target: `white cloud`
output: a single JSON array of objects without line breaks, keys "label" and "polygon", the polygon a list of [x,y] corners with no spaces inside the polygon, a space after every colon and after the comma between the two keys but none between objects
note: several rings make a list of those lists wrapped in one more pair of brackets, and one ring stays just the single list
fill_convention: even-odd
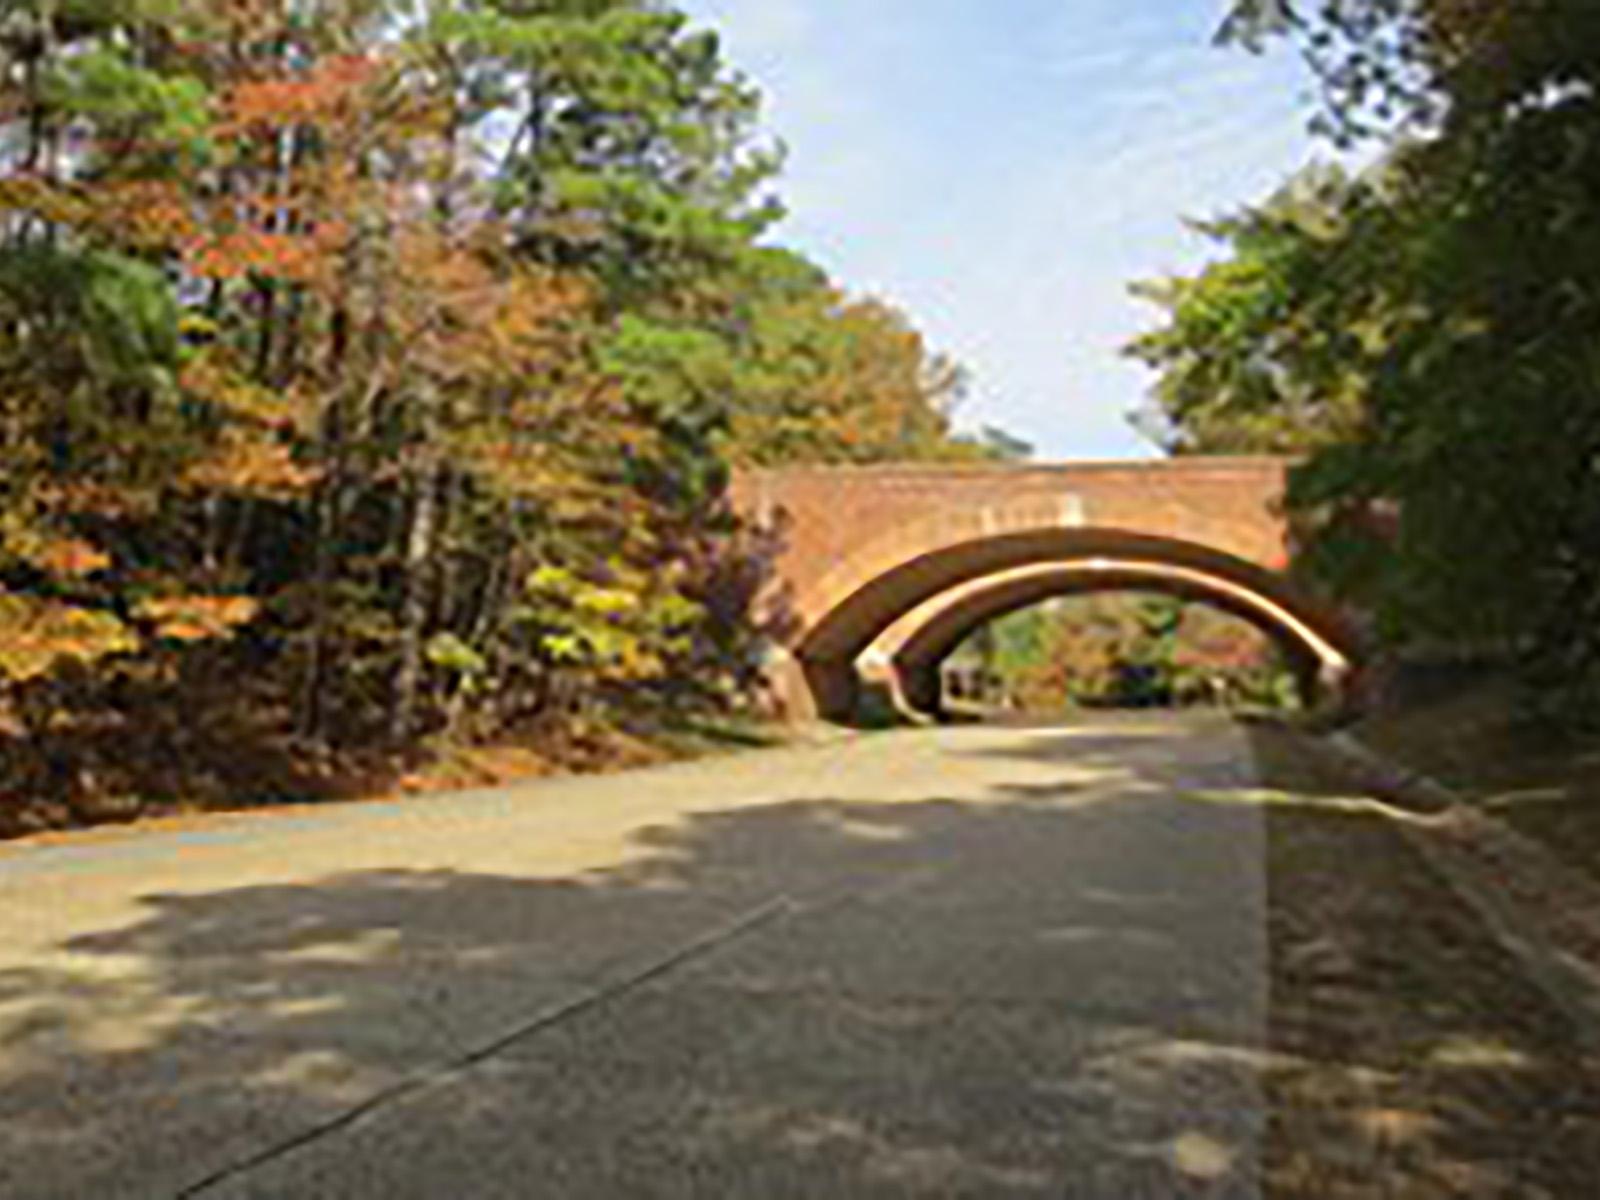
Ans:
[{"label": "white cloud", "polygon": [[790,178],[784,188],[794,215],[781,233],[821,259],[849,287],[880,292],[907,309],[935,343],[969,365],[976,380],[969,420],[1001,423],[1054,456],[1103,456],[1147,451],[1125,421],[1144,390],[1142,370],[1117,352],[1151,317],[1126,291],[1129,282],[1198,264],[1206,248],[1180,224],[1185,215],[1208,215],[1258,198],[1309,154],[1296,73],[1284,64],[1210,49],[1213,6],[1206,0],[1183,0],[1183,20],[1127,21],[1125,0],[1065,0],[1032,28],[982,21],[966,0],[750,0],[700,0],[691,7],[728,29],[729,50],[771,97],[771,125],[791,146]]}]

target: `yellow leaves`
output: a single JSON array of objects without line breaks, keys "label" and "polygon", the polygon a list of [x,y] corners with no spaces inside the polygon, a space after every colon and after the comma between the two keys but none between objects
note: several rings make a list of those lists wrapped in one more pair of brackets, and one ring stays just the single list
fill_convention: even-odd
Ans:
[{"label": "yellow leaves", "polygon": [[51,224],[73,226],[85,223],[94,211],[87,198],[64,185],[36,176],[17,173],[0,178],[0,211],[29,213]]},{"label": "yellow leaves", "polygon": [[320,473],[295,462],[290,448],[278,442],[252,437],[241,429],[230,429],[224,433],[220,442],[210,455],[187,469],[183,475],[184,485],[201,490],[230,492],[276,499],[289,499],[302,494],[314,485],[320,477]]},{"label": "yellow leaves", "polygon": [[320,479],[320,472],[296,462],[291,448],[280,436],[304,427],[317,408],[317,398],[295,388],[279,391],[264,387],[231,366],[226,349],[212,349],[197,355],[186,365],[180,382],[187,393],[215,407],[228,421],[204,456],[181,473],[180,485],[193,489],[257,496],[270,499],[292,499],[303,494]]},{"label": "yellow leaves", "polygon": [[195,236],[197,223],[194,210],[187,202],[181,186],[170,182],[137,180],[104,183],[96,189],[96,203],[103,220],[111,226],[110,232],[128,238],[138,245],[161,247],[173,246]]},{"label": "yellow leaves", "polygon": [[572,277],[497,261],[496,237],[463,240],[449,237],[427,222],[413,222],[402,228],[392,241],[393,269],[401,286],[401,297],[407,319],[414,324],[454,330],[469,337],[474,349],[490,354],[500,350],[522,353],[549,343],[566,321],[585,310],[594,300],[588,286]]},{"label": "yellow leaves", "polygon": [[176,246],[196,235],[197,221],[195,211],[186,205],[183,188],[177,183],[145,180],[105,180],[89,191],[70,184],[19,174],[0,180],[0,209],[27,212],[53,224],[85,230],[116,244],[135,248],[162,249]]},{"label": "yellow leaves", "polygon": [[[67,661],[89,664],[116,655],[137,653],[143,646],[137,631],[110,612],[67,601],[0,589],[0,682],[19,683],[41,678]],[[194,642],[224,638],[256,618],[261,606],[253,597],[190,595],[148,599],[134,607],[135,619],[152,627],[158,637],[181,642]],[[73,538],[32,535],[20,539],[26,560],[60,578],[85,576],[111,565],[108,556],[90,544]],[[19,553],[17,536],[7,533],[6,549]]]},{"label": "yellow leaves", "polygon": [[249,624],[260,612],[260,603],[251,597],[195,595],[145,600],[136,607],[135,616],[155,626],[159,637],[184,642],[212,640],[229,636],[238,628]]},{"label": "yellow leaves", "polygon": [[316,407],[315,400],[295,390],[281,391],[263,386],[229,364],[225,351],[199,353],[184,367],[179,384],[191,395],[216,407],[229,416],[264,429],[283,429],[301,426],[314,415]]},{"label": "yellow leaves", "polygon": [[66,659],[89,663],[117,654],[133,652],[139,648],[138,638],[112,614],[55,601],[0,591],[0,679],[21,683],[44,676]]},{"label": "yellow leaves", "polygon": [[80,579],[106,569],[111,565],[110,557],[94,545],[74,537],[54,532],[36,523],[37,513],[33,519],[18,510],[0,516],[0,550],[58,579]]}]

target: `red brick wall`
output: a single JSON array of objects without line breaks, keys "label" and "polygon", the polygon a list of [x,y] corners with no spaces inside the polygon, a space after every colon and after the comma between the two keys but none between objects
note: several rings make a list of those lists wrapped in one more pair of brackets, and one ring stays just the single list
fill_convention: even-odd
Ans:
[{"label": "red brick wall", "polygon": [[849,577],[852,562],[890,562],[984,533],[1069,523],[1179,539],[1228,552],[1263,566],[1279,568],[1287,564],[1286,528],[1277,511],[1288,465],[1284,460],[1196,458],[1147,462],[1017,465],[800,468],[742,473],[734,483],[734,504],[748,516],[764,521],[782,514],[784,537],[775,568],[775,586],[786,590],[808,620],[818,618],[817,605],[831,602],[824,581]]}]

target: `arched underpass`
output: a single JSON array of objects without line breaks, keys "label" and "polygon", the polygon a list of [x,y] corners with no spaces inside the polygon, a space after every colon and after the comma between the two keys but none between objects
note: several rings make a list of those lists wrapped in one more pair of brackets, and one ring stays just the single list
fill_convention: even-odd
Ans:
[{"label": "arched underpass", "polygon": [[850,720],[862,698],[858,659],[897,625],[907,633],[888,656],[899,692],[912,706],[932,712],[938,705],[937,665],[971,632],[989,620],[1054,595],[1109,590],[1155,590],[1210,604],[1250,621],[1286,648],[1309,701],[1322,704],[1342,702],[1358,662],[1355,637],[1337,612],[1305,595],[1287,576],[1203,545],[1122,530],[1049,528],[974,539],[922,554],[861,584],[824,615],[799,644],[795,658],[815,712],[829,720]]},{"label": "arched underpass", "polygon": [[900,702],[918,712],[935,715],[943,711],[942,668],[947,659],[972,635],[986,625],[1051,599],[1111,592],[1157,593],[1205,605],[1237,617],[1260,631],[1280,648],[1308,707],[1316,706],[1353,668],[1349,656],[1314,627],[1270,598],[1222,579],[1163,563],[1110,559],[1091,559],[1024,568],[973,582],[925,604],[884,632],[873,648]]}]

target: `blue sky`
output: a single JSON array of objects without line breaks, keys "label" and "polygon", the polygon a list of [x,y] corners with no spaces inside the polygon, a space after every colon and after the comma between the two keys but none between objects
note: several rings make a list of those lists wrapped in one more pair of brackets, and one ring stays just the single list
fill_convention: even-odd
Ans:
[{"label": "blue sky", "polygon": [[690,15],[723,31],[727,55],[767,93],[767,127],[791,148],[783,192],[792,212],[778,239],[809,253],[850,290],[875,293],[905,309],[934,345],[964,363],[973,375],[972,395],[958,415],[961,425],[995,423],[1035,444],[1041,458],[1129,457],[1155,453],[1125,419],[1150,386],[1147,372],[1117,355],[1120,344],[1152,320],[1151,310],[1126,295],[1126,284],[1204,262],[1208,247],[1180,224],[1184,215],[1208,216],[1262,196],[1318,152],[1306,129],[1309,80],[1290,51],[1259,57],[1211,45],[1223,0],[684,0]]}]

